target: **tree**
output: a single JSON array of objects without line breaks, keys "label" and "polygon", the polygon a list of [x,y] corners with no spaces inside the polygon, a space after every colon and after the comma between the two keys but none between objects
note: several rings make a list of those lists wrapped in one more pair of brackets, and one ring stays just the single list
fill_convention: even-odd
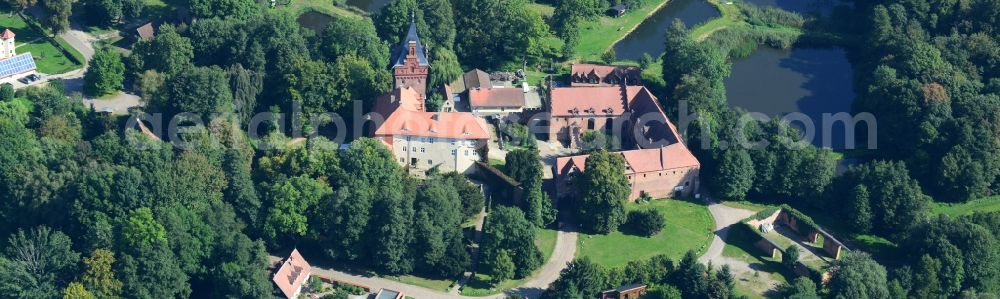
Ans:
[{"label": "tree", "polygon": [[453,49],[456,35],[455,16],[451,2],[447,0],[417,0],[417,6],[421,8],[423,12],[423,17],[429,29],[429,38],[432,42],[431,46],[434,48],[442,47],[448,49]]},{"label": "tree", "polygon": [[888,297],[886,274],[885,268],[872,260],[867,253],[851,251],[846,253],[841,259],[834,261],[832,267],[833,271],[828,286],[830,291],[830,295],[837,298],[871,298],[876,299]]},{"label": "tree", "polygon": [[73,282],[68,285],[63,292],[62,299],[95,299],[96,297],[87,290],[83,285],[79,283]]},{"label": "tree", "polygon": [[266,211],[264,229],[264,235],[270,240],[276,242],[288,238],[296,239],[305,235],[308,228],[309,215],[322,198],[332,193],[330,187],[317,180],[304,176],[298,176],[274,183],[267,191],[267,198],[271,199],[270,207]]},{"label": "tree", "polygon": [[242,153],[235,149],[229,149],[223,157],[222,168],[228,178],[228,185],[224,191],[224,199],[232,205],[236,212],[244,222],[249,226],[256,229],[260,227],[258,221],[260,210],[262,204],[254,185],[251,175],[249,162],[245,158]]},{"label": "tree", "polygon": [[644,210],[630,211],[628,214],[627,220],[625,224],[626,227],[642,236],[650,237],[660,232],[665,227],[665,221],[663,216],[655,209],[646,209]]},{"label": "tree", "polygon": [[857,231],[863,233],[871,230],[872,222],[872,213],[870,205],[871,203],[870,195],[866,186],[864,185],[857,185],[848,195],[846,199],[848,206],[847,208],[850,212],[846,215],[848,218],[848,224]]},{"label": "tree", "polygon": [[515,278],[524,278],[542,264],[542,256],[540,251],[534,244],[535,226],[524,217],[524,213],[519,209],[508,207],[500,206],[493,209],[487,216],[481,242],[481,259],[487,261],[494,261],[501,251],[508,251],[515,265]]},{"label": "tree", "polygon": [[0,84],[0,101],[8,101],[14,98],[15,96],[15,92],[12,84],[8,83],[2,83],[4,84]]},{"label": "tree", "polygon": [[478,187],[469,182],[464,175],[456,172],[443,174],[443,179],[450,181],[457,191],[461,200],[462,214],[463,218],[467,219],[477,215],[482,211],[485,203],[485,199],[483,194]]},{"label": "tree", "polygon": [[37,1],[38,0],[6,0],[7,3],[12,7],[16,9],[20,12],[22,12],[32,6],[36,5]]},{"label": "tree", "polygon": [[709,179],[714,191],[722,198],[732,200],[743,200],[753,183],[755,172],[754,166],[750,156],[747,151],[741,148],[731,148],[724,151],[722,158],[718,166],[718,174],[710,177]]},{"label": "tree", "polygon": [[779,290],[783,298],[796,299],[820,299],[816,292],[816,285],[812,280],[806,277],[798,277],[793,282],[783,285]]},{"label": "tree", "polygon": [[275,87],[275,91],[282,100],[281,105],[291,110],[292,105],[300,105],[303,112],[308,114],[319,113],[336,110],[346,103],[346,99],[340,96],[335,85],[328,83],[336,81],[336,74],[334,66],[324,61],[312,60],[307,57],[288,53],[278,58],[277,66],[280,77],[279,85]]},{"label": "tree", "polygon": [[249,0],[189,0],[188,4],[192,15],[199,18],[231,17],[240,20],[245,20],[258,15],[262,12],[262,8],[257,1]]},{"label": "tree", "polygon": [[911,290],[912,297],[921,298],[925,298],[944,297],[942,286],[938,278],[938,272],[941,268],[941,263],[937,260],[926,254],[922,256],[914,274],[913,290]]},{"label": "tree", "polygon": [[44,21],[45,25],[51,30],[56,33],[61,33],[67,30],[70,24],[69,18],[72,13],[72,7],[73,1],[69,0],[42,0],[42,6],[48,14]]},{"label": "tree", "polygon": [[[175,74],[192,64],[193,52],[193,48],[190,39],[179,34],[173,25],[163,25],[158,28],[156,36],[148,40],[141,41],[136,44],[133,56],[138,54],[144,66],[144,70],[153,70],[170,75]],[[229,81],[223,79],[223,83]]]},{"label": "tree", "polygon": [[495,260],[491,264],[491,278],[494,285],[498,285],[504,281],[513,278],[515,266],[507,250],[502,250],[496,255]]},{"label": "tree", "polygon": [[443,48],[433,48],[431,51],[431,70],[428,87],[437,87],[452,83],[452,82],[461,77],[463,73],[457,57],[451,49]]},{"label": "tree", "polygon": [[546,291],[542,294],[541,298],[547,299],[554,298],[588,298],[590,294],[597,294],[608,285],[608,278],[603,268],[585,257],[572,260],[561,272],[558,279],[550,285]]},{"label": "tree", "polygon": [[89,68],[84,78],[85,90],[87,94],[96,97],[105,95],[122,89],[124,79],[125,67],[119,53],[113,50],[106,48],[101,48],[96,51],[89,64]]},{"label": "tree", "polygon": [[429,38],[428,25],[424,22],[423,11],[419,8],[416,0],[401,0],[397,1],[393,1],[384,6],[371,17],[379,36],[384,40],[393,42],[402,40],[406,35],[410,27],[411,21],[416,23],[419,35],[425,39]]},{"label": "tree", "polygon": [[791,245],[785,249],[782,255],[782,261],[781,259],[782,264],[791,269],[795,269],[797,263],[798,263],[800,255],[799,249],[795,245]]},{"label": "tree", "polygon": [[106,249],[97,249],[91,253],[91,256],[84,259],[84,263],[85,269],[80,281],[85,288],[93,293],[94,297],[100,299],[119,298],[122,288],[122,283],[115,276],[113,269],[115,261],[114,253]]},{"label": "tree", "polygon": [[[919,183],[909,177],[909,172],[903,162],[891,162],[877,161],[852,167],[843,175],[837,178],[829,189],[828,200],[833,208],[838,206],[842,213],[854,221],[861,221],[866,218],[872,221],[868,226],[863,223],[855,223],[854,228],[861,232],[869,226],[876,233],[899,236],[926,216],[928,197],[922,193]],[[857,201],[866,194],[862,191],[867,191],[868,205]],[[847,198],[848,204],[844,205],[836,204]],[[862,184],[865,190],[855,187]],[[866,217],[866,209],[872,214]]]},{"label": "tree", "polygon": [[158,102],[153,105],[168,115],[174,115],[186,112],[193,113],[203,117],[215,113],[233,112],[233,98],[229,86],[229,81],[225,72],[220,68],[214,67],[192,67],[169,77],[159,95],[154,97]]},{"label": "tree", "polygon": [[[386,72],[385,68],[389,65],[390,53],[388,44],[380,39],[370,18],[336,17],[320,35],[320,52],[329,61],[334,61],[343,56],[351,54],[365,58],[369,63],[369,67]],[[389,40],[396,41],[400,36],[394,36]]]},{"label": "tree", "polygon": [[6,248],[0,258],[0,266],[7,270],[0,272],[0,290],[4,290],[4,296],[9,296],[15,298],[49,298],[58,297],[69,280],[76,271],[76,266],[79,261],[79,254],[71,249],[72,243],[68,236],[58,231],[54,231],[44,226],[40,226],[27,231],[20,229],[9,237]]},{"label": "tree", "polygon": [[601,150],[590,155],[586,161],[585,172],[581,173],[578,178],[581,197],[577,207],[583,227],[591,231],[604,234],[617,230],[619,225],[625,222],[625,203],[628,199],[631,189],[625,174],[625,160],[618,154]]},{"label": "tree", "polygon": [[654,63],[654,59],[648,54],[650,53],[643,53],[643,54],[640,59],[639,64],[640,64],[640,68],[644,70]]},{"label": "tree", "polygon": [[237,63],[229,67],[227,72],[230,79],[230,87],[233,97],[234,112],[239,116],[240,124],[249,124],[252,116],[257,110],[257,97],[263,92],[263,74],[250,70],[245,69],[242,65]]},{"label": "tree", "polygon": [[659,299],[682,299],[681,294],[679,290],[675,287],[670,285],[656,285],[650,287],[648,292],[640,298]]},{"label": "tree", "polygon": [[612,48],[604,52],[601,57],[602,61],[607,64],[611,64],[613,63],[617,60],[617,56],[615,50]]},{"label": "tree", "polygon": [[461,62],[471,67],[486,69],[514,59],[521,60],[524,56],[531,57],[540,57],[542,50],[542,39],[548,31],[547,25],[536,11],[527,8],[529,1],[521,0],[471,0],[454,2],[455,7],[457,35],[464,38],[457,39],[455,51]]}]

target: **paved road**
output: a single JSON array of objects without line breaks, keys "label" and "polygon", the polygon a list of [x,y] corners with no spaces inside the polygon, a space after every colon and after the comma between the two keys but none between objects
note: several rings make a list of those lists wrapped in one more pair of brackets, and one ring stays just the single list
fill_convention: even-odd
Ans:
[{"label": "paved road", "polygon": [[[577,234],[575,230],[560,230],[558,235],[554,251],[549,261],[538,270],[533,277],[520,286],[505,293],[482,297],[471,297],[434,290],[407,284],[389,279],[351,274],[332,269],[313,267],[313,273],[333,279],[371,287],[375,292],[380,288],[384,288],[402,291],[405,295],[420,299],[501,299],[506,297],[506,293],[518,293],[529,298],[538,298],[545,289],[558,278],[561,271],[574,257],[576,252]],[[272,261],[281,257],[271,256]],[[572,225],[565,225],[566,228]]]},{"label": "paved road", "polygon": [[737,223],[755,213],[752,211],[730,207],[717,202],[709,204],[708,208],[715,221],[715,233],[712,242],[704,255],[699,258],[699,262],[707,263],[711,260],[714,264],[719,265],[723,258],[722,254],[725,244],[724,240],[728,232],[730,225]]},{"label": "paved road", "polygon": [[[750,264],[745,261],[723,256],[723,251],[726,244],[724,240],[726,237],[730,226],[739,222],[743,219],[753,215],[753,211],[726,206],[720,203],[710,201],[709,210],[716,223],[715,232],[712,242],[705,254],[699,258],[699,262],[704,263],[711,263],[718,268],[728,264],[733,274],[743,283],[748,284],[748,289],[757,292],[763,292],[774,289],[779,284],[768,272],[761,273]],[[755,273],[759,275],[752,275]]]}]

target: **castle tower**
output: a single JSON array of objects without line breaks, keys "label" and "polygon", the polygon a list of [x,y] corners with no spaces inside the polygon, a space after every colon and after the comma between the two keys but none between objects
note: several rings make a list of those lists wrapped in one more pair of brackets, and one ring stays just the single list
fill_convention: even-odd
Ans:
[{"label": "castle tower", "polygon": [[0,38],[0,60],[4,59],[8,59],[16,56],[15,47],[15,34],[9,29],[5,29]]},{"label": "castle tower", "polygon": [[409,87],[415,89],[420,96],[421,105],[425,99],[427,79],[430,67],[427,57],[427,52],[420,40],[418,35],[415,21],[411,17],[411,22],[409,30],[403,41],[396,50],[392,67],[394,75],[394,88],[400,88]]}]

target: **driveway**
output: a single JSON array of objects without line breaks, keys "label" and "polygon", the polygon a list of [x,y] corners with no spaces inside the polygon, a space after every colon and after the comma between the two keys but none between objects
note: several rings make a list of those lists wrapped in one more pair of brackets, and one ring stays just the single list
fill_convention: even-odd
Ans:
[{"label": "driveway", "polygon": [[[577,241],[577,231],[570,229],[560,229],[552,256],[535,274],[535,275],[519,287],[509,290],[504,293],[481,297],[464,296],[416,286],[385,278],[364,276],[342,272],[334,269],[313,267],[313,273],[333,279],[371,287],[373,292],[380,288],[390,289],[400,291],[411,297],[418,299],[503,299],[509,294],[517,293],[528,298],[538,298],[545,289],[558,278],[560,273],[575,256]],[[560,225],[565,228],[575,227],[572,225]],[[271,256],[272,260],[280,260],[280,257]]]},{"label": "driveway", "polygon": [[725,241],[730,226],[737,223],[746,218],[752,216],[755,212],[748,210],[731,207],[709,200],[710,203],[708,208],[716,224],[714,236],[711,244],[704,254],[699,258],[699,262],[706,264],[710,262],[717,267],[728,265],[734,276],[738,279],[738,283],[746,284],[748,289],[761,293],[774,289],[779,283],[768,273],[760,271],[745,261],[729,257],[723,256],[723,251],[726,244]]}]

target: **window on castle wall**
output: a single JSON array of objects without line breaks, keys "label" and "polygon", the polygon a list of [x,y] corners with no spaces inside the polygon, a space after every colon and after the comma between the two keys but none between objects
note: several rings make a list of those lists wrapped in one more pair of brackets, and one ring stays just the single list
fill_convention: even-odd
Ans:
[{"label": "window on castle wall", "polygon": [[588,126],[587,124],[588,130],[593,130],[595,127],[595,119],[591,118],[592,119],[588,119]]},{"label": "window on castle wall", "polygon": [[690,184],[690,182],[685,182],[685,186],[689,186]]}]

